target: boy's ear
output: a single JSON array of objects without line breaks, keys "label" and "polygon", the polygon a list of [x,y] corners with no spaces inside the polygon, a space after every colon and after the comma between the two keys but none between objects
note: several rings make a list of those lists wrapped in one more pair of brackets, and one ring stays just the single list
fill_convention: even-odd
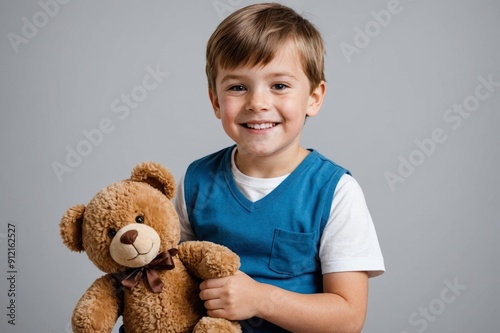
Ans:
[{"label": "boy's ear", "polygon": [[326,85],[325,81],[321,81],[318,85],[312,92],[309,98],[309,101],[308,110],[306,114],[307,116],[312,117],[316,115],[320,110],[325,97],[326,89]]},{"label": "boy's ear", "polygon": [[209,99],[210,99],[215,115],[219,120],[220,118],[220,108],[219,101],[217,95],[216,91],[215,93],[211,88],[208,88]]}]

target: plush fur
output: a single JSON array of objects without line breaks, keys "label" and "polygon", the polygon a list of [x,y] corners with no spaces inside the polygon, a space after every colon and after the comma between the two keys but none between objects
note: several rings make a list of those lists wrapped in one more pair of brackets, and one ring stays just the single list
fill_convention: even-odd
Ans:
[{"label": "plush fur", "polygon": [[[175,181],[169,171],[159,164],[146,162],[134,167],[131,178],[114,183],[98,192],[87,205],[77,205],[68,209],[60,221],[60,232],[64,243],[70,250],[80,252],[85,251],[92,262],[106,274],[94,281],[78,302],[72,317],[73,332],[111,332],[118,318],[122,315],[126,333],[164,332],[242,332],[239,323],[216,318],[207,317],[203,304],[199,297],[199,284],[202,279],[227,276],[235,273],[239,267],[239,257],[227,248],[210,242],[194,241],[180,243],[180,224],[171,200],[175,193]],[[169,250],[174,268],[153,269],[159,279],[155,282],[164,285],[155,291],[144,274],[133,288],[122,286],[120,273],[147,265],[159,254]]]}]

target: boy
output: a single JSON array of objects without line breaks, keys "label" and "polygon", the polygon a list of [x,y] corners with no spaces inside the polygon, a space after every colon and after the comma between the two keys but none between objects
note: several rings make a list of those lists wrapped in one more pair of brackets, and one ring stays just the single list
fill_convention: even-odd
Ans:
[{"label": "boy", "polygon": [[183,240],[200,239],[226,245],[241,257],[241,271],[231,277],[204,281],[200,286],[200,295],[210,316],[240,321],[245,332],[360,332],[364,324],[368,294],[368,278],[383,273],[385,269],[375,230],[360,187],[347,171],[318,153],[300,146],[300,138],[306,118],[315,116],[319,111],[324,98],[326,87],[323,71],[324,48],[322,38],[314,26],[291,9],[282,5],[265,3],[247,6],[233,13],[218,26],[208,42],[206,71],[209,85],[209,97],[216,116],[235,145],[193,162],[180,182],[175,205],[181,219]]}]

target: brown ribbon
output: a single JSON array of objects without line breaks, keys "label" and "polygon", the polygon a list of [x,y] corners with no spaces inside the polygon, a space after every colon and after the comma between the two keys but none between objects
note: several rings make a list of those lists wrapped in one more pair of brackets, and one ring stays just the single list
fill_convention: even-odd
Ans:
[{"label": "brown ribbon", "polygon": [[117,273],[115,276],[127,290],[131,290],[138,284],[144,273],[146,273],[146,277],[149,285],[153,291],[153,292],[158,293],[162,291],[164,285],[160,278],[157,270],[172,270],[175,266],[172,257],[176,255],[179,251],[175,248],[170,249],[170,250],[162,252],[147,265],[137,268],[130,268],[121,273]]}]

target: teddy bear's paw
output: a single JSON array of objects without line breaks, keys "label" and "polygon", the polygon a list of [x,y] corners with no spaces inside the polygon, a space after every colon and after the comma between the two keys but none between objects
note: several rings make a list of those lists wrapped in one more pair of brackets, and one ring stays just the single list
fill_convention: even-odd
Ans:
[{"label": "teddy bear's paw", "polygon": [[195,333],[219,333],[223,332],[228,333],[241,333],[241,327],[239,323],[235,321],[229,321],[225,319],[219,318],[203,317],[196,325],[193,331]]},{"label": "teddy bear's paw", "polygon": [[199,269],[201,274],[201,277],[205,279],[210,278],[217,278],[224,277],[232,275],[239,269],[240,265],[240,261],[238,256],[227,248],[225,247],[217,245],[213,247],[217,250],[213,251],[206,251],[205,256],[200,263]]}]

